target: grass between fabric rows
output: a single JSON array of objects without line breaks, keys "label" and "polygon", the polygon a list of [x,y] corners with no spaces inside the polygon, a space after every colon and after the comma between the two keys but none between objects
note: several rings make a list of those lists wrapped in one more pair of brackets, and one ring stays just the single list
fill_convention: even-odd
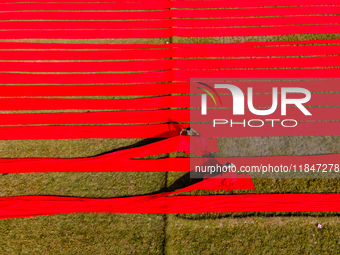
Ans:
[{"label": "grass between fabric rows", "polygon": [[[296,214],[248,214],[237,213],[231,214],[159,215],[115,214],[73,214],[37,217],[32,218],[0,220],[0,253],[5,254],[163,254],[224,254],[229,252],[233,254],[262,253],[278,254],[283,252],[288,253],[335,254],[340,243],[339,218],[337,214],[304,213]],[[140,195],[163,190],[184,187],[192,182],[184,172],[156,173],[46,173],[12,174],[0,176],[0,196],[37,195],[56,195],[90,197],[114,197]],[[23,141],[0,141],[0,157],[5,158],[36,157],[46,157],[67,158],[92,156],[133,145],[141,139],[86,139],[80,140]],[[262,138],[228,138],[221,153],[225,156],[298,155],[332,153],[340,153],[340,137],[264,137]],[[249,41],[304,40],[340,38],[337,34],[323,34],[319,35],[303,35],[252,37],[204,38],[184,38],[109,40],[24,40],[32,42],[101,43],[152,43],[179,42],[184,43],[217,42],[227,43]],[[287,179],[281,180],[258,179],[254,180],[256,191],[235,191],[234,194],[243,193],[260,193],[339,192],[340,182],[336,179]],[[205,192],[199,191],[191,194],[231,194],[231,192]],[[184,156],[183,153],[172,153],[168,156]],[[318,231],[316,223],[321,223],[324,227]]]}]

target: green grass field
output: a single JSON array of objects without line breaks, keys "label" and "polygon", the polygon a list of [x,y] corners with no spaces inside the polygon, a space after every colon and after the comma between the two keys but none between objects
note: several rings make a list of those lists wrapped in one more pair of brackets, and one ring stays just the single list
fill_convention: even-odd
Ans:
[{"label": "green grass field", "polygon": [[[112,214],[73,214],[35,217],[31,218],[0,220],[0,254],[221,254],[339,254],[340,238],[340,219],[337,213],[312,213],[244,213],[168,215]],[[92,197],[115,197],[139,195],[183,187],[191,183],[186,173],[173,172],[165,173],[50,173],[10,174],[0,176],[0,196],[38,195],[54,195]],[[140,143],[142,139],[86,139],[82,140],[16,141],[0,141],[0,158],[45,157],[67,158],[92,156]],[[256,137],[254,138],[229,138],[225,141],[226,147],[221,149],[224,156],[305,155],[311,154],[340,153],[340,137]],[[245,191],[234,191],[233,194],[246,193],[287,193],[338,192],[340,188],[340,179],[257,179],[253,181],[257,190]],[[212,38],[174,38],[143,40],[9,40],[13,41],[87,43],[152,43],[179,42],[183,43],[216,42],[226,43],[252,41],[300,40],[340,38],[338,34],[322,34],[320,35],[306,35]],[[197,191],[190,194],[231,194],[231,192],[217,192]],[[167,156],[182,156],[182,153],[172,153]],[[322,229],[317,229],[317,223],[322,223]]]}]

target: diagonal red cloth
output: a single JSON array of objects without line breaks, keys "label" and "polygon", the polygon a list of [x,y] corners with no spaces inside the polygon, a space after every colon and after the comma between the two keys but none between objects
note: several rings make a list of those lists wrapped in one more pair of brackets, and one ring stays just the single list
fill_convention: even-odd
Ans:
[{"label": "diagonal red cloth", "polygon": [[[101,199],[49,196],[33,196],[11,197],[4,197],[0,198],[0,218],[17,218],[56,214],[88,212],[125,213],[181,213],[186,210],[195,210],[194,207],[203,208],[209,211],[209,207],[205,207],[204,203],[195,203],[195,196],[189,196],[194,205],[185,206],[180,200],[184,197],[168,197],[171,195],[188,191],[199,190],[221,190],[250,189],[254,189],[254,186],[250,178],[238,178],[235,173],[228,173],[217,178],[206,179],[198,183],[177,191],[167,192],[154,195],[149,195],[120,198]],[[228,177],[226,179],[220,177]],[[215,206],[219,206],[217,202]],[[198,196],[200,199],[202,196]],[[180,206],[180,211],[178,206]]]},{"label": "diagonal red cloth", "polygon": [[[186,153],[193,153],[199,156],[212,152],[218,152],[217,139],[209,139],[202,137],[177,136],[139,147],[113,152],[98,156],[85,158],[62,159],[54,158],[32,158],[10,159],[0,159],[0,172],[4,173],[43,172],[120,172],[163,171],[189,171],[190,167],[189,158],[175,158],[153,159],[136,159],[140,158],[174,152],[184,151]],[[190,140],[196,146],[190,146]]]},{"label": "diagonal red cloth", "polygon": [[321,212],[340,211],[340,194],[335,193],[327,194],[262,194],[240,195],[220,195],[198,196],[170,196],[178,193],[200,189],[205,190],[223,190],[246,189],[253,189],[254,187],[250,178],[235,178],[229,175],[229,179],[217,178],[203,180],[202,182],[177,191],[158,194],[139,196],[120,198],[100,199],[75,197],[41,196],[5,197],[0,198],[0,218],[17,218],[56,214],[73,213],[83,213],[87,212],[98,213],[134,213],[157,214],[180,214],[187,213],[224,212],[289,212],[316,211]]}]

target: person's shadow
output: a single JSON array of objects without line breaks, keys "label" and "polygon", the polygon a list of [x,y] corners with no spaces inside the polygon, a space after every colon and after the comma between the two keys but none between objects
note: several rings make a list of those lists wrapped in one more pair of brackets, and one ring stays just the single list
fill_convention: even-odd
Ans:
[{"label": "person's shadow", "polygon": [[[147,145],[153,143],[163,140],[167,139],[174,136],[180,135],[180,131],[184,128],[183,125],[169,118],[167,123],[168,127],[168,131],[157,134],[153,137],[144,139],[134,144],[122,147],[108,151],[90,157],[95,157],[115,152],[123,150],[130,149],[138,147]],[[138,130],[135,131],[138,132]],[[90,158],[88,157],[87,157],[85,158]],[[151,125],[150,128],[152,127]]]}]

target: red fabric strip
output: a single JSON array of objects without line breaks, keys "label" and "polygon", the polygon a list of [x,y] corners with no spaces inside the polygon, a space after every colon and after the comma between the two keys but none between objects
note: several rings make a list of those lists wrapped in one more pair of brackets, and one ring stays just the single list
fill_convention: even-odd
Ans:
[{"label": "red fabric strip", "polygon": [[[61,0],[57,2],[66,3],[79,3],[77,2],[86,3],[93,3],[93,0],[72,0],[72,2],[69,1],[71,0]],[[163,0],[156,1],[154,0],[129,0],[128,3],[133,3],[140,4],[148,2],[154,3],[155,2],[163,2]],[[107,1],[103,0],[105,1],[100,1],[100,3],[118,3],[123,4],[127,2],[123,0],[117,0]],[[21,3],[22,0],[1,0],[0,3]],[[40,0],[29,0],[31,1],[26,1],[26,3],[46,3],[46,1]]]},{"label": "red fabric strip", "polygon": [[161,138],[177,136],[182,128],[190,126],[186,124],[156,124],[154,125],[93,125],[81,126],[83,125],[75,126],[26,126],[0,127],[0,140],[31,140],[54,139],[66,139],[109,138]]},{"label": "red fabric strip", "polygon": [[[5,197],[0,199],[0,206],[3,210],[0,213],[0,218],[10,218],[36,216],[50,214],[63,213],[62,211],[55,210],[54,206],[61,207],[60,201],[64,200],[64,213],[68,212],[75,212],[79,209],[82,210],[87,206],[87,210],[97,207],[97,211],[103,206],[96,202],[110,201],[103,199],[93,199],[91,202],[88,198],[81,202],[82,198],[47,197],[41,196],[29,196],[27,197]],[[229,173],[224,175],[228,177],[227,179],[208,179],[203,181],[199,184],[193,185],[187,188],[192,190],[196,189],[213,190],[255,189],[251,179],[245,174],[242,175],[247,178],[238,179],[234,178],[236,174]],[[149,199],[148,203],[152,201],[151,199],[157,197],[161,199],[161,200],[157,202],[162,202],[162,197],[165,197],[171,194],[175,194],[181,192],[182,191],[162,193],[157,195],[149,195],[143,196],[146,203]],[[130,197],[123,200],[127,202],[130,201],[130,205],[134,204],[138,204],[139,199],[134,200],[139,197]],[[70,207],[72,203],[75,207],[72,211]],[[77,202],[81,204],[82,206],[78,206]],[[113,199],[109,200],[113,202]],[[41,205],[45,204],[45,206]]]},{"label": "red fabric strip", "polygon": [[[0,159],[0,172],[5,173],[44,172],[147,172],[186,171],[190,171],[190,161],[192,162],[192,166],[197,165],[203,165],[207,158],[174,158],[152,159],[132,159],[134,158],[158,155],[171,152],[184,151],[188,154],[191,147],[191,153],[198,155],[202,155],[205,151],[214,152],[218,152],[217,140],[213,139],[208,139],[205,146],[201,147],[199,143],[203,138],[190,137],[197,140],[193,141],[189,145],[189,137],[185,136],[176,136],[171,138],[140,147],[114,152],[99,156],[85,158],[67,159],[45,158]],[[285,166],[307,164],[333,164],[337,163],[338,154],[329,154],[325,155],[297,156],[277,156],[255,157],[241,157],[213,158],[222,165],[227,160],[231,162],[240,170],[240,166],[251,166],[270,165],[275,166],[279,164]]]},{"label": "red fabric strip", "polygon": [[36,98],[32,99],[28,98],[14,98],[6,99],[4,98],[0,99],[0,110],[54,110],[77,109],[89,110],[92,109],[100,110],[109,109],[114,110],[141,109],[174,108],[189,107],[190,105],[189,96],[164,96],[162,97],[157,97],[133,99],[42,99]]},{"label": "red fabric strip", "polygon": [[266,68],[311,67],[336,67],[340,61],[340,56],[330,56],[328,57],[314,57],[302,58],[298,57],[294,58],[273,58],[251,59],[174,59],[160,60],[138,61],[104,62],[0,62],[0,69],[4,72],[18,71],[23,72],[102,72],[125,71],[147,71],[177,69],[199,69],[248,68]]},{"label": "red fabric strip", "polygon": [[[155,201],[154,205],[159,209],[151,208],[159,213],[162,211],[168,213],[194,213],[217,212],[301,212],[305,211],[322,212],[340,211],[340,194],[318,194],[315,193],[311,194],[265,194],[243,195],[230,195],[190,196],[185,196],[167,197],[165,204],[170,206],[159,205],[159,201]],[[147,212],[149,208],[146,206],[142,208],[138,207],[138,211],[142,211]],[[126,208],[126,211],[130,211],[130,208]]]},{"label": "red fabric strip", "polygon": [[183,122],[190,122],[189,110],[150,110],[148,111],[125,111],[103,112],[69,113],[47,113],[25,114],[0,114],[0,125],[22,125],[45,124],[93,124],[132,123],[165,123],[170,121]]},{"label": "red fabric strip", "polygon": [[[193,28],[198,27],[212,27],[247,26],[285,25],[328,24],[340,23],[340,16],[287,16],[285,17],[253,18],[246,19],[248,18],[208,19],[184,19],[150,20],[128,21],[18,21],[2,22],[2,29],[135,29],[158,28],[163,28],[178,27],[175,29],[183,27],[189,27]],[[255,28],[249,28],[253,30]]]},{"label": "red fabric strip", "polygon": [[152,49],[140,50],[136,49],[134,50],[120,50],[84,51],[52,51],[48,50],[44,51],[0,51],[0,59],[3,60],[121,60],[144,59],[156,59],[171,58],[175,54],[173,49]]},{"label": "red fabric strip", "polygon": [[[262,42],[257,42],[249,43],[249,45],[256,46],[267,46],[286,45],[296,45],[315,44],[336,44],[340,43],[340,39],[324,39],[320,40],[310,40],[292,41],[280,41]],[[244,44],[248,45],[248,43],[246,42],[244,43],[238,43],[240,44]],[[318,16],[313,16],[316,17]]]},{"label": "red fabric strip", "polygon": [[171,2],[172,4],[172,8],[221,8],[244,7],[252,7],[275,6],[287,6],[294,5],[292,6],[301,5],[339,5],[339,2],[335,0],[329,0],[325,1],[317,0],[313,0],[309,1],[305,0],[300,0],[296,1],[292,0],[284,1],[284,2],[277,0],[258,0],[254,1],[250,0],[242,1],[242,2],[234,0],[235,1],[175,1]]},{"label": "red fabric strip", "polygon": [[[302,24],[300,25],[311,24],[325,24],[340,23],[340,16],[286,16],[284,17],[279,17],[257,18],[244,18],[210,19],[172,19],[172,26],[179,27],[215,27],[242,26],[257,26],[280,25],[295,25]],[[20,25],[15,27],[12,24],[14,23],[7,23],[11,26],[8,28],[6,22],[4,25],[4,29],[14,28],[20,28],[22,29],[30,27],[23,22],[24,27]],[[41,29],[44,25],[40,24]],[[255,28],[247,28],[252,30]],[[38,22],[31,24],[33,25]]]},{"label": "red fabric strip", "polygon": [[214,46],[200,46],[193,48],[186,49],[178,48],[174,54],[174,56],[179,57],[258,57],[281,56],[306,56],[329,55],[336,55],[337,52],[339,52],[340,46],[338,45],[326,45],[304,46],[287,46],[265,47],[245,47],[241,48],[233,47],[232,51],[228,48],[224,47],[223,44],[217,44]]},{"label": "red fabric strip", "polygon": [[[235,48],[254,47],[268,46],[285,45],[293,45],[316,44],[340,44],[340,39],[324,39],[322,40],[316,40],[294,41],[284,41],[262,42],[254,42],[232,43],[206,43],[188,44],[180,43],[158,44],[76,44],[54,43],[37,43],[15,42],[0,42],[0,48],[3,49],[69,49],[140,49],[144,48],[146,49],[169,48],[189,48],[191,49],[199,47],[204,47],[209,48],[220,47],[224,48],[231,47]],[[315,19],[318,16],[314,16]]]},{"label": "red fabric strip", "polygon": [[85,3],[87,2],[81,3],[49,3],[43,2],[39,3],[35,3],[40,1],[32,1],[33,3],[22,3],[3,4],[1,7],[1,11],[17,11],[44,10],[48,11],[69,10],[73,11],[82,10],[102,10],[106,11],[111,10],[147,10],[168,9],[171,7],[171,3],[168,1],[161,1],[147,2],[142,4],[128,3]]},{"label": "red fabric strip", "polygon": [[[151,1],[143,2],[143,4],[129,3],[121,3],[117,2],[113,3],[106,3],[105,1],[100,3],[88,3],[81,1],[84,3],[48,3],[41,1],[32,1],[32,3],[22,3],[18,4],[11,1],[5,1],[8,3],[12,2],[13,3],[2,6],[1,11],[36,10],[112,10],[153,10],[158,9],[181,8],[221,8],[244,7],[252,7],[275,6],[318,5],[339,5],[338,1],[330,0],[323,2],[319,0],[309,1],[288,1],[283,3],[278,1],[248,1],[241,2],[211,1],[204,1]],[[71,2],[77,2],[76,0]]]},{"label": "red fabric strip", "polygon": [[[151,159],[143,159],[133,160],[126,158],[116,157],[113,152],[102,156],[91,157],[87,158],[71,159],[38,158],[16,159],[0,159],[0,173],[17,173],[40,172],[172,172],[186,172],[190,171],[190,158],[173,158]],[[241,157],[213,158],[223,166],[226,160],[234,164],[239,171],[242,166],[262,166],[267,165],[276,166],[305,165],[307,161],[309,165],[324,164],[336,164],[339,154],[329,154],[325,155],[297,156],[277,156],[255,157]],[[204,159],[200,158],[192,159],[192,165],[204,165]],[[171,151],[171,152],[184,150],[185,151],[189,149],[180,147]],[[330,170],[329,165],[326,170]],[[294,172],[294,167],[290,169]],[[298,167],[296,172],[300,171]],[[151,154],[153,155],[158,153]]]},{"label": "red fabric strip", "polygon": [[240,9],[218,9],[196,10],[175,9],[160,11],[153,11],[109,12],[101,12],[103,11],[93,12],[88,11],[84,12],[74,12],[70,11],[64,12],[16,12],[3,12],[0,18],[2,20],[79,20],[113,20],[136,19],[159,19],[182,18],[196,18],[207,17],[211,18],[216,17],[245,17],[268,16],[300,15],[333,14],[339,14],[340,6],[309,6],[307,7],[279,7]]},{"label": "red fabric strip", "polygon": [[[318,212],[336,212],[340,211],[340,194],[335,193],[323,194],[314,193],[308,194],[261,194],[239,195],[220,195],[198,196],[169,196],[173,192],[167,192],[159,194],[121,198],[100,199],[96,198],[66,197],[50,196],[33,196],[11,197],[2,197],[0,200],[0,218],[15,218],[68,213],[135,213],[158,214],[174,214],[215,212],[219,213],[226,212],[307,212],[311,211]],[[247,185],[246,188],[253,188],[249,185]]]},{"label": "red fabric strip", "polygon": [[[170,195],[199,189],[208,190],[223,190],[246,189],[253,189],[254,187],[250,178],[243,178],[239,179],[237,175],[233,173],[227,173],[221,178],[216,178],[206,179],[201,182],[180,190],[176,191],[157,194],[132,197],[104,199],[83,198],[36,196],[10,197],[4,197],[0,199],[0,206],[2,209],[0,212],[0,218],[13,218],[66,213],[86,212],[109,213],[184,213],[225,212],[243,212],[266,211],[340,211],[340,194],[272,194],[230,195],[190,196],[170,196]],[[242,177],[248,177],[244,173]]]},{"label": "red fabric strip", "polygon": [[[190,94],[190,85],[187,81],[183,83],[177,82],[174,83],[154,84],[124,85],[48,85],[44,86],[38,85],[12,86],[10,85],[0,86],[0,97],[11,97],[15,96],[19,97],[28,96],[26,97],[35,96],[107,96],[111,95],[118,96],[154,95],[177,94]],[[327,82],[317,81],[306,81],[302,82],[300,81],[295,83],[296,87],[308,88],[308,90],[312,92],[319,91],[338,91],[338,80],[330,81],[328,80]],[[265,83],[258,83],[255,88],[254,92],[259,93],[267,93],[271,91],[272,87],[272,82],[267,87]],[[4,105],[8,106],[11,102],[3,101],[0,105]],[[291,83],[287,83],[287,87],[291,86]],[[23,103],[18,100],[19,105]],[[247,92],[245,88],[243,92]],[[58,104],[58,100],[54,103]],[[280,85],[285,87],[285,84]],[[8,100],[6,99],[0,99],[0,100]],[[321,82],[322,82],[322,86],[320,86]]]},{"label": "red fabric strip", "polygon": [[216,17],[245,17],[268,16],[273,16],[296,15],[302,15],[325,14],[329,15],[332,14],[339,14],[340,6],[309,6],[307,7],[278,7],[260,8],[238,9],[218,9],[196,10],[171,10],[172,16],[178,18],[192,18],[207,17],[211,18]]},{"label": "red fabric strip", "polygon": [[[138,19],[169,19],[173,17],[173,14],[168,10],[162,10],[160,11],[142,11],[120,12],[106,12],[102,11],[92,12],[88,11],[84,12],[74,12],[70,11],[64,12],[52,12],[54,11],[48,12],[7,12],[1,13],[0,20],[115,20]],[[320,10],[321,14],[323,10]]]},{"label": "red fabric strip", "polygon": [[[248,126],[247,123],[248,119],[246,119],[245,124],[234,124],[231,128],[230,123],[223,125],[217,125],[214,128],[212,124],[191,124],[191,127],[198,131],[202,136],[209,137],[256,137],[279,136],[340,136],[340,122],[301,122],[295,127],[284,127],[279,123],[274,123],[274,129],[270,123],[266,123],[261,127],[256,128]],[[285,125],[294,125],[294,123],[285,123]],[[285,119],[285,117],[281,117],[281,121]],[[260,119],[270,119],[265,117]],[[230,116],[229,121],[233,118]],[[255,126],[255,123],[250,124]],[[289,119],[288,115],[286,119]]]},{"label": "red fabric strip", "polygon": [[[115,125],[61,126],[24,126],[0,127],[0,140],[30,140],[53,139],[71,139],[102,138],[152,138],[170,137],[178,135],[181,129],[190,126],[187,124],[154,124],[150,125]],[[240,124],[233,128],[226,125],[220,125],[213,129],[212,124],[191,124],[192,127],[206,137],[251,137],[274,136],[340,136],[340,122],[304,122],[299,124],[294,128],[286,128],[277,124],[274,130],[269,123],[260,128],[252,128],[248,126],[244,127]]]},{"label": "red fabric strip", "polygon": [[172,76],[174,73],[171,71],[164,71],[162,72],[136,73],[110,74],[2,74],[1,77],[2,79],[1,84],[99,84],[116,83],[151,82],[164,82],[173,81]]},{"label": "red fabric strip", "polygon": [[[19,97],[26,96],[110,96],[108,95],[120,96],[153,95],[180,94],[186,94],[190,93],[189,83],[165,83],[161,84],[150,84],[128,85],[57,85],[47,85],[43,86],[39,85],[12,86],[10,85],[0,86],[0,97],[11,97],[15,96]],[[51,102],[50,107],[54,105]],[[4,103],[7,105],[8,108],[8,103]]]},{"label": "red fabric strip", "polygon": [[216,45],[201,46],[186,48],[158,49],[138,50],[127,50],[77,51],[0,51],[0,59],[3,60],[109,60],[154,59],[160,59],[176,57],[196,58],[197,57],[246,57],[291,56],[307,56],[330,55],[338,55],[336,54],[340,49],[340,45],[327,45],[305,46],[287,46],[265,47],[226,47],[222,44],[214,44]]},{"label": "red fabric strip", "polygon": [[85,212],[110,213],[149,213],[162,214],[166,213],[170,214],[189,213],[222,212],[295,212],[309,211],[328,212],[340,210],[340,194],[271,194],[249,195],[223,195],[201,196],[185,196],[163,197],[169,193],[164,194],[123,198],[103,199],[80,198],[60,197],[34,196],[12,197],[3,197],[0,201],[1,211],[0,218],[14,218],[67,213]]},{"label": "red fabric strip", "polygon": [[239,78],[283,78],[281,77],[290,78],[298,78],[302,77],[317,78],[340,78],[339,68],[330,68],[328,69],[271,69],[249,70],[231,70],[209,71],[204,70],[192,71],[183,71],[181,70],[177,71],[173,71],[172,77],[174,81],[188,81],[191,77],[210,78],[218,78],[222,77]]},{"label": "red fabric strip", "polygon": [[[268,68],[309,67],[328,67],[337,66],[340,60],[340,57],[336,56],[330,56],[326,57],[308,57],[272,58],[250,59],[177,59],[173,60],[172,64],[175,68],[182,69],[218,69],[229,68],[233,69],[238,68]],[[7,65],[11,63],[6,63]],[[48,63],[44,63],[45,65]]]},{"label": "red fabric strip", "polygon": [[[1,22],[2,29],[133,29],[162,28],[170,28],[172,25],[172,21],[169,19],[165,20],[150,20],[128,21],[19,21]],[[337,19],[325,19],[326,23],[332,23],[337,22]],[[144,5],[138,5],[139,7]],[[313,22],[314,25],[317,22]],[[335,22],[328,22],[333,21]]]},{"label": "red fabric strip", "polygon": [[[301,34],[311,34],[334,33],[340,33],[340,25],[295,25],[293,26],[284,26],[262,27],[243,27],[221,28],[198,28],[192,29],[188,28],[182,29],[178,28],[173,30],[173,36],[186,37],[205,37],[228,36],[255,36],[278,35]],[[107,37],[104,34],[102,38]],[[164,38],[168,36],[164,34]],[[18,37],[23,38],[18,35]],[[28,38],[33,38],[32,36]],[[54,36],[50,38],[55,38]],[[132,38],[137,38],[136,36]]]},{"label": "red fabric strip", "polygon": [[[132,158],[137,158],[173,152],[183,151],[190,154],[190,138],[187,136],[176,136],[171,138],[160,141],[139,147],[132,148],[93,157],[69,159],[39,158],[5,159],[0,159],[0,170],[8,173],[29,172],[112,172],[116,171],[127,172],[139,172],[162,171],[190,171],[189,158],[166,158],[154,160],[153,159],[141,160],[136,160]],[[218,152],[217,139],[209,139],[198,137],[191,137],[191,143],[196,145],[191,151],[197,155],[201,155],[206,154],[206,151],[213,152]]]},{"label": "red fabric strip", "polygon": [[[173,36],[172,29],[141,29],[139,30],[5,30],[1,31],[0,36],[1,39],[33,39],[37,38],[52,39],[95,39],[118,38],[165,38]],[[331,31],[329,28],[327,31]]]},{"label": "red fabric strip", "polygon": [[[197,121],[202,121],[211,122],[215,119],[225,119],[242,122],[244,118],[248,120],[261,118],[262,120],[269,119],[294,119],[300,121],[340,120],[340,107],[323,107],[321,108],[317,107],[307,109],[313,115],[304,115],[299,109],[295,108],[291,108],[287,109],[287,115],[282,117],[281,113],[281,109],[277,109],[274,113],[266,116],[258,116],[253,114],[247,109],[244,115],[240,116],[233,116],[233,110],[231,109],[215,110],[217,109],[209,109],[207,116],[202,116],[200,110],[190,110],[190,119],[192,122]],[[18,123],[22,122],[20,116],[16,117],[18,120],[11,122],[7,120],[6,116],[0,115],[4,120],[2,123],[4,123],[3,125],[7,125],[6,123]],[[250,125],[260,125],[260,123],[258,124],[253,123]],[[339,101],[333,103],[340,105]],[[179,122],[182,116],[179,115]],[[271,106],[271,102],[266,105]],[[177,117],[173,119],[177,121]],[[42,121],[43,119],[38,118]],[[337,97],[340,98],[340,96]],[[12,117],[15,118],[15,116]]]},{"label": "red fabric strip", "polygon": [[[182,95],[184,96],[168,96],[147,98],[133,99],[65,99],[17,98],[0,98],[0,110],[8,111],[21,110],[123,110],[169,108],[185,108],[190,107],[190,96]],[[339,94],[326,93],[324,94],[313,94],[311,100],[303,105],[310,106],[332,106],[339,105]],[[257,107],[269,107],[271,104],[271,95],[256,95],[254,98],[254,105]],[[223,103],[223,107],[233,107],[232,103],[231,96],[225,95],[220,95]],[[212,102],[208,99],[208,106],[214,107]],[[259,93],[259,90],[254,91],[254,93]],[[200,105],[192,105],[196,107],[200,107]],[[260,92],[269,92],[264,90]]]},{"label": "red fabric strip", "polygon": [[[340,95],[337,93],[320,93],[316,94],[311,94],[311,100],[302,105],[309,106],[336,106],[340,105],[339,99]],[[254,107],[270,107],[272,104],[272,94],[266,95],[253,95],[253,103]],[[232,95],[221,95],[220,97],[222,101],[223,107],[233,107]],[[298,98],[302,98],[305,96],[300,94],[296,95],[290,94],[286,97],[291,99]],[[193,100],[190,107],[200,107],[200,99],[195,101]],[[212,101],[213,100],[208,100],[208,107],[216,107]],[[281,103],[280,95],[278,97],[278,107]],[[255,87],[252,92],[258,91]],[[324,111],[327,111],[327,108],[323,108]],[[209,112],[214,113],[214,110]],[[246,101],[247,100],[247,96],[245,96]],[[304,87],[308,89],[308,86]],[[245,92],[246,94],[246,90],[242,90]],[[271,92],[269,89],[267,92]],[[218,107],[222,107],[219,104]]]},{"label": "red fabric strip", "polygon": [[307,78],[339,78],[340,76],[338,68],[330,68],[328,69],[271,69],[249,70],[223,70],[211,71],[201,70],[189,71],[181,70],[156,72],[121,74],[19,74],[5,73],[1,75],[2,80],[0,81],[2,85],[23,84],[31,85],[38,84],[104,84],[115,83],[154,82],[187,81],[193,77],[208,78],[218,78],[222,77],[237,78],[283,78],[298,78],[302,77]]},{"label": "red fabric strip", "polygon": [[[156,49],[163,48],[182,47],[186,47],[184,46],[191,47],[187,44],[180,44],[174,43],[170,44],[82,44],[60,43],[38,43],[16,42],[0,42],[0,48],[3,49],[49,49],[47,50],[54,49],[92,49],[96,50],[101,49]],[[338,41],[335,38],[334,41]],[[141,20],[137,22],[142,22]],[[156,22],[161,22],[160,20]],[[69,22],[71,21],[66,21]],[[319,40],[322,41],[324,40]],[[191,44],[194,45],[196,44]]]},{"label": "red fabric strip", "polygon": [[[22,159],[0,159],[0,173],[17,173],[40,172],[169,172],[173,171],[188,172],[190,169],[190,158],[173,158],[151,159],[140,159],[136,160],[122,159],[118,159],[108,154],[103,157],[102,156],[80,159],[55,159],[51,158],[47,159],[42,158]],[[336,164],[339,154],[331,154],[327,155],[297,156],[278,156],[256,157],[241,157],[213,158],[222,165],[226,160],[233,163],[239,171],[241,166],[254,166],[267,165],[276,166],[305,165],[307,161],[309,165],[324,164]],[[192,164],[201,165],[205,164],[201,158],[194,158]],[[290,171],[294,171],[293,167]],[[328,165],[327,170],[330,169]],[[301,170],[298,168],[297,172]]]},{"label": "red fabric strip", "polygon": [[158,29],[148,30],[144,29],[136,30],[62,30],[58,29],[52,30],[5,30],[1,31],[0,36],[1,39],[33,39],[37,38],[50,39],[96,39],[119,38],[165,38],[174,36],[185,37],[201,37],[224,36],[256,36],[277,35],[300,34],[327,33],[340,33],[340,25],[295,25],[293,26],[256,27],[219,28],[187,28],[165,29]]},{"label": "red fabric strip", "polygon": [[[247,93],[248,87],[253,87],[253,93],[272,93],[273,87],[277,87],[279,89],[283,87],[298,87],[307,88],[310,92],[325,91],[338,91],[339,86],[339,79],[325,79],[301,80],[295,80],[293,79],[288,81],[279,79],[275,80],[271,79],[259,79],[258,81],[244,82],[240,82],[236,79],[221,78],[214,81],[209,82],[209,78],[207,81],[201,80],[202,82],[214,87],[215,84],[225,83],[227,81],[233,83],[233,81],[237,82],[237,86],[244,92],[242,93]],[[257,95],[254,100],[255,104],[259,103],[263,100],[267,100],[265,98],[266,96]],[[228,93],[228,90],[219,89],[219,93]],[[322,99],[316,93],[313,97],[317,97],[318,101]],[[193,86],[196,85],[200,86],[201,85],[194,80]],[[225,99],[227,104],[230,102],[230,97],[229,100]],[[260,97],[260,101],[257,100],[257,97]],[[323,97],[328,95],[322,95]],[[296,97],[299,98],[299,96]]]},{"label": "red fabric strip", "polygon": [[[187,122],[197,120],[210,122],[214,119],[218,119],[222,116],[232,116],[232,109],[222,109],[224,110],[209,109],[209,115],[205,116],[202,116],[200,110],[176,110],[171,110],[132,111],[100,112],[72,113],[44,113],[22,114],[0,114],[0,125],[25,125],[48,124],[98,124],[145,123],[149,123],[182,122]],[[303,121],[339,120],[340,116],[339,107],[325,107],[321,108],[309,108],[308,110],[311,112],[312,116],[306,116],[299,109],[293,108],[287,110],[287,117]],[[245,118],[250,119],[258,117],[247,111],[244,116],[234,116],[231,118],[235,121],[241,121]],[[282,118],[280,111],[280,108],[275,112],[267,117],[271,119],[278,119]],[[338,100],[336,103],[339,104]]]},{"label": "red fabric strip", "polygon": [[[281,1],[277,0],[260,0],[252,1],[248,0],[243,2],[235,1],[227,1],[229,2],[221,1],[171,1],[171,8],[209,8],[248,7],[276,6],[302,5],[338,5],[339,3],[335,0],[327,0],[323,1],[317,0],[309,0],[311,1],[303,0],[289,0],[284,2],[284,5]],[[124,1],[100,1],[101,4],[115,3],[114,7],[117,8],[127,5],[127,6],[138,3],[140,4],[153,4],[168,3],[168,1],[142,0],[129,0],[129,4]],[[39,0],[32,0],[30,1],[25,1],[28,3],[41,3],[45,4],[47,1]],[[76,2],[87,3],[93,3],[93,1],[76,0],[72,0],[72,3],[78,3]],[[1,2],[10,3],[14,3],[21,2],[18,0],[3,0]],[[70,0],[61,0],[57,2],[64,3],[70,3]]]},{"label": "red fabric strip", "polygon": [[172,69],[172,60],[158,60],[154,61],[150,60],[148,61],[131,61],[109,62],[0,62],[0,70],[4,72],[5,71],[37,72],[102,72],[125,71],[144,71],[167,70]]},{"label": "red fabric strip", "polygon": [[189,171],[190,167],[189,160],[186,158],[174,158],[150,159],[132,160],[124,159],[114,160],[110,158],[97,160],[95,156],[94,160],[81,159],[77,160],[65,159],[31,159],[33,160],[25,159],[2,159],[0,164],[3,168],[0,168],[0,173],[24,173],[47,172],[158,172],[181,171]]}]

